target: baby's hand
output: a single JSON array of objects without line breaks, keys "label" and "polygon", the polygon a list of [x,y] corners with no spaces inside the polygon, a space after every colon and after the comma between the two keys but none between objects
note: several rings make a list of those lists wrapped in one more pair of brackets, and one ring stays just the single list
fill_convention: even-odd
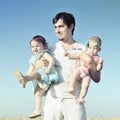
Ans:
[{"label": "baby's hand", "polygon": [[103,59],[101,58],[99,58],[99,63],[103,63]]},{"label": "baby's hand", "polygon": [[46,74],[49,74],[50,72],[49,68],[48,70],[47,68],[45,71]]},{"label": "baby's hand", "polygon": [[70,53],[66,52],[65,51],[64,56],[68,56],[69,54]]}]

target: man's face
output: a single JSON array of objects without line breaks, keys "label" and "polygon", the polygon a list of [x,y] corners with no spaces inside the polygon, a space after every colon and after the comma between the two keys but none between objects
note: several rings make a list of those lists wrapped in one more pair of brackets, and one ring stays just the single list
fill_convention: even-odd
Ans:
[{"label": "man's face", "polygon": [[66,24],[64,24],[62,19],[60,19],[54,24],[55,28],[55,32],[57,36],[60,41],[65,41],[63,40],[69,39],[69,36],[70,38],[72,34],[71,30],[72,32],[71,28],[68,28]]}]

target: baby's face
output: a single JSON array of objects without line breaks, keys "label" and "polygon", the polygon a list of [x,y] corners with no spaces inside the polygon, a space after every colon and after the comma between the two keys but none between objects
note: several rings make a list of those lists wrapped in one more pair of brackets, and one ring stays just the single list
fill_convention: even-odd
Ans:
[{"label": "baby's face", "polygon": [[34,41],[34,39],[31,43],[31,50],[33,54],[37,54],[41,52],[44,48],[42,43],[40,42]]},{"label": "baby's face", "polygon": [[100,50],[100,49],[97,45],[96,47],[96,43],[92,42],[91,43],[90,41],[88,50],[91,55],[97,55]]}]

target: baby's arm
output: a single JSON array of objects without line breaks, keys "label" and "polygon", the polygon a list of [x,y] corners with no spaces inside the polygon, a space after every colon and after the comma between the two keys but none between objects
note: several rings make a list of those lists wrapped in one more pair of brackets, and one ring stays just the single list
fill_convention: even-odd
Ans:
[{"label": "baby's arm", "polygon": [[34,70],[37,70],[43,67],[44,65],[44,61],[43,61],[40,59],[39,59],[34,63],[33,67],[34,65]]},{"label": "baby's arm", "polygon": [[96,68],[98,71],[102,70],[103,66],[103,59],[101,58],[99,58],[99,61],[96,67]]},{"label": "baby's arm", "polygon": [[44,53],[44,54],[43,58],[49,62],[47,63],[49,63],[47,68],[45,72],[48,74],[52,68],[54,66],[55,62],[54,58],[49,54],[48,53]]},{"label": "baby's arm", "polygon": [[67,52],[66,51],[65,56],[69,57],[69,59],[78,59],[79,58],[79,54],[77,53],[71,53]]}]

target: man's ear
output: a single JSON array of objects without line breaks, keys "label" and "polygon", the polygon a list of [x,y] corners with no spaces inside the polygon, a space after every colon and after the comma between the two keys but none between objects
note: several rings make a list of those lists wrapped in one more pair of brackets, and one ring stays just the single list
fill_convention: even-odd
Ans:
[{"label": "man's ear", "polygon": [[74,24],[73,25],[72,23],[70,27],[72,31],[74,27]]}]

